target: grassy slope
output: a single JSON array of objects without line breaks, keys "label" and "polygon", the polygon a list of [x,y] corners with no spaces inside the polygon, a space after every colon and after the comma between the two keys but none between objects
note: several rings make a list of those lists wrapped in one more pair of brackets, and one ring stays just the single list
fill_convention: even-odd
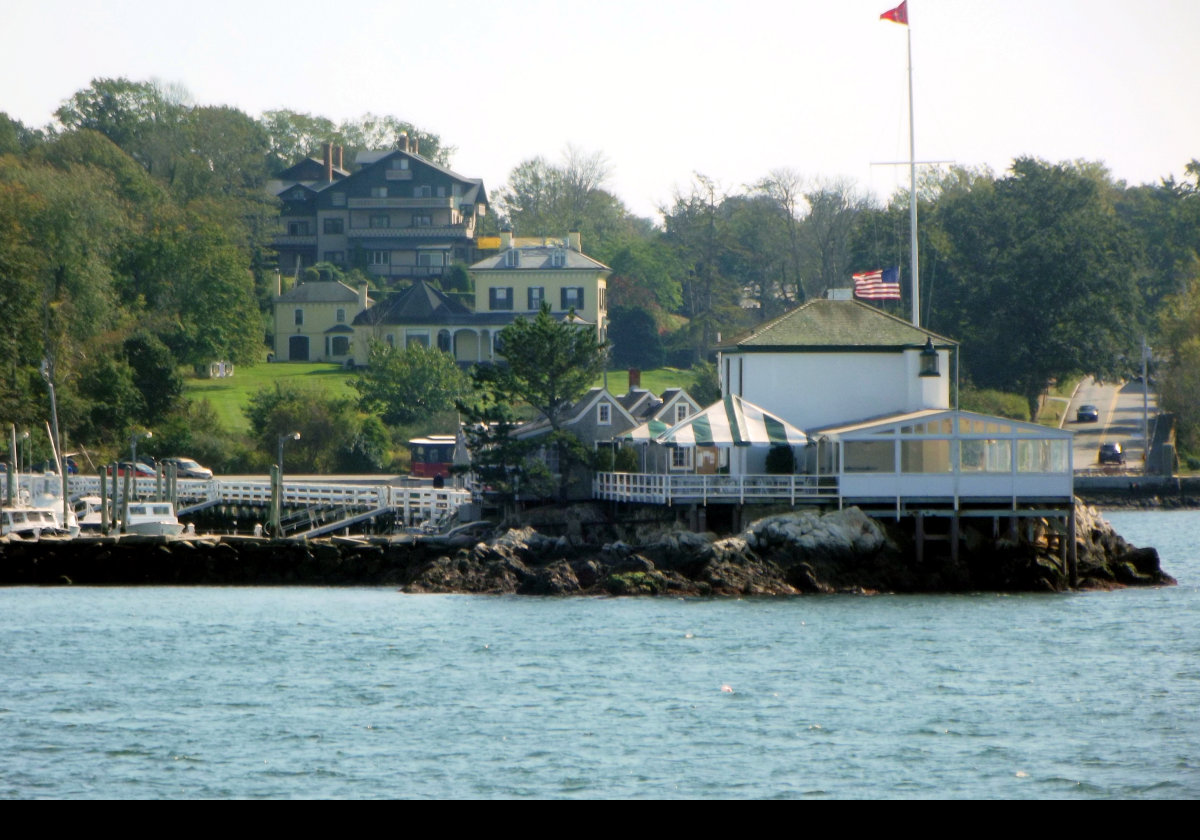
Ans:
[{"label": "grassy slope", "polygon": [[189,378],[185,380],[184,397],[190,400],[207,399],[213,406],[224,427],[235,432],[249,432],[249,425],[242,411],[255,392],[276,382],[285,382],[332,396],[357,398],[357,394],[350,385],[352,374],[339,365],[329,364],[279,363],[237,368],[235,376],[224,379],[205,379]]},{"label": "grassy slope", "polygon": [[[234,377],[214,380],[191,378],[185,380],[185,398],[192,400],[207,399],[213,406],[224,427],[235,432],[250,432],[243,410],[255,392],[276,382],[287,382],[331,396],[358,398],[350,383],[354,375],[338,365],[325,364],[279,363],[238,368]],[[693,381],[691,371],[671,368],[643,371],[641,386],[658,394],[670,387],[691,388]],[[609,371],[608,383],[611,393],[622,394],[628,390],[628,371]],[[603,385],[603,378],[597,378],[595,385]]]}]

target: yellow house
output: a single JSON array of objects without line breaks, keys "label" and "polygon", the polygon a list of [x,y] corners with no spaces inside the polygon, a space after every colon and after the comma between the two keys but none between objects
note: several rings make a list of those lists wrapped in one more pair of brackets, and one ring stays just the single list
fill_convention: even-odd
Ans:
[{"label": "yellow house", "polygon": [[612,273],[609,267],[582,253],[579,232],[571,231],[565,240],[542,239],[532,240],[514,240],[511,231],[502,231],[499,253],[476,263],[469,268],[475,284],[475,313],[477,317],[487,317],[503,325],[509,323],[518,315],[533,316],[545,302],[553,314],[566,318],[574,314],[573,321],[578,324],[594,325],[601,341],[605,340],[607,329],[607,278]]},{"label": "yellow house", "polygon": [[354,319],[373,304],[364,285],[355,290],[339,281],[321,281],[300,284],[275,298],[275,361],[295,361],[347,363],[354,361]]}]

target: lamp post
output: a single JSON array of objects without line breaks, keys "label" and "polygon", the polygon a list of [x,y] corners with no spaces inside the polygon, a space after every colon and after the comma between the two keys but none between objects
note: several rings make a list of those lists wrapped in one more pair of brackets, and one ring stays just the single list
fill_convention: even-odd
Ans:
[{"label": "lamp post", "polygon": [[134,463],[132,468],[135,472],[137,468],[137,459],[136,455],[137,449],[137,442],[139,438],[143,438],[148,439],[152,437],[152,432],[148,431],[140,432],[136,431],[132,433],[130,440],[131,450],[131,461]]},{"label": "lamp post", "polygon": [[282,476],[283,466],[283,455],[285,442],[291,440],[299,440],[301,437],[299,430],[291,433],[279,436],[278,441],[278,453],[277,464]]},{"label": "lamp post", "polygon": [[299,440],[301,436],[299,431],[278,436],[278,457],[276,465],[272,468],[272,491],[270,523],[272,533],[277,539],[283,536],[281,527],[283,492],[283,454],[285,441],[294,440]]}]

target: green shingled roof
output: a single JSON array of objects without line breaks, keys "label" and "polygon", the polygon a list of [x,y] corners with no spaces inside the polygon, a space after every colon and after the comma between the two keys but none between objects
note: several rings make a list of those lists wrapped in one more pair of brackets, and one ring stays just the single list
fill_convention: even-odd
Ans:
[{"label": "green shingled roof", "polygon": [[957,342],[911,324],[904,320],[857,301],[817,299],[809,302],[721,345],[717,349],[726,352],[768,352],[782,350],[812,350],[816,351],[892,349],[923,346],[928,338],[938,347],[954,347]]}]

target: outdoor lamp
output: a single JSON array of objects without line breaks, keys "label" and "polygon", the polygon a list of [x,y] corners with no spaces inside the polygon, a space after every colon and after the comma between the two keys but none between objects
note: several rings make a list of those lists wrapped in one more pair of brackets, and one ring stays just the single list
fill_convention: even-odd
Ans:
[{"label": "outdoor lamp", "polygon": [[919,377],[935,377],[940,376],[938,355],[932,343],[931,338],[927,338],[926,343],[920,354],[920,364]]}]

